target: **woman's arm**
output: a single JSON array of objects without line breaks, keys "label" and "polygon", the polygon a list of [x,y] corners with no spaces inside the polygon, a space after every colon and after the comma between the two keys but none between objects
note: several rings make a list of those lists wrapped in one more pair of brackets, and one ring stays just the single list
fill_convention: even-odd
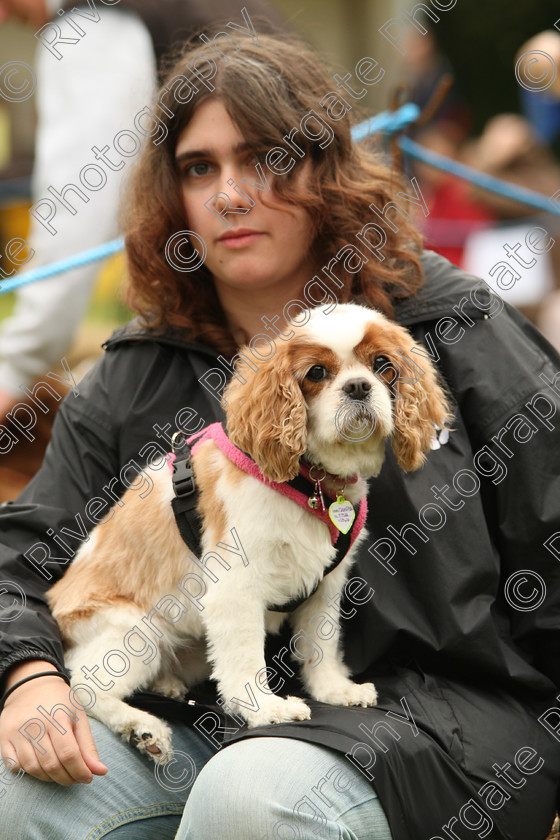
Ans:
[{"label": "woman's arm", "polygon": [[[16,501],[5,504],[0,509],[0,577],[3,592],[0,609],[0,670],[3,692],[25,677],[41,671],[64,670],[62,647],[57,625],[48,608],[45,593],[62,574],[95,523],[88,515],[93,510],[88,504],[118,472],[117,430],[110,417],[108,383],[113,380],[114,359],[104,357],[78,385],[78,395],[69,394],[61,406],[54,423],[52,437],[41,469]],[[61,677],[47,676],[29,681],[17,688],[7,699],[0,718],[0,749],[15,771],[20,767],[39,778],[70,784],[76,781],[91,781],[92,773],[107,772],[96,756],[86,715],[69,702],[69,688]],[[61,732],[37,707],[47,711],[60,702],[68,707],[72,716],[58,713],[57,720],[65,732]],[[32,718],[38,722],[27,728],[27,739],[22,730]]]},{"label": "woman's arm", "polygon": [[[477,468],[484,474],[481,490],[487,523],[501,558],[501,581],[497,601],[510,620],[508,633],[525,653],[533,665],[560,687],[560,535],[551,545],[550,538],[560,533],[560,357],[527,320],[511,307],[506,306],[496,317],[477,320],[472,327],[465,327],[464,334],[455,344],[437,343],[442,370],[458,401],[477,461]],[[454,268],[458,281],[465,281],[465,274]]]},{"label": "woman's arm", "polygon": [[[0,715],[0,749],[5,766],[15,773],[21,768],[31,775],[46,781],[55,781],[63,785],[92,782],[93,774],[104,775],[108,769],[99,759],[86,714],[69,702],[69,689],[65,682],[58,676],[43,676],[24,683],[10,694]],[[31,660],[12,667],[5,678],[5,691],[9,689],[20,681],[34,674],[54,669],[49,661]],[[40,713],[39,707],[49,712],[56,706],[63,706],[69,709],[72,716],[57,714],[57,727]]]}]

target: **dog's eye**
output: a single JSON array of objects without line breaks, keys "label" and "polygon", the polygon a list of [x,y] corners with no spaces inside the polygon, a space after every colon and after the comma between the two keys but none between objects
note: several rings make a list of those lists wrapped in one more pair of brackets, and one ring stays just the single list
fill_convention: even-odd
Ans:
[{"label": "dog's eye", "polygon": [[387,356],[379,355],[374,360],[373,364],[373,368],[374,372],[381,371],[388,366],[392,366],[390,361]]},{"label": "dog's eye", "polygon": [[387,356],[380,354],[374,360],[372,366],[374,373],[388,385],[392,393],[398,376],[398,371]]},{"label": "dog's eye", "polygon": [[314,382],[318,382],[323,380],[327,376],[327,372],[326,368],[322,365],[317,364],[311,367],[307,373],[306,378]]}]

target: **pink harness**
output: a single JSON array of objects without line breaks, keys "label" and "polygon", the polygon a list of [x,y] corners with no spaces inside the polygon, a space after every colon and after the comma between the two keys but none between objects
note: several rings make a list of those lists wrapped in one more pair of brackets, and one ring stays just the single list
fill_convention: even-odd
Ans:
[{"label": "pink harness", "polygon": [[[250,457],[231,443],[221,423],[216,422],[189,437],[187,441],[193,455],[204,441],[211,439],[231,462],[244,472],[252,476],[278,492],[286,496],[302,507],[309,513],[319,518],[328,527],[332,543],[334,546],[341,535],[339,531],[331,521],[327,511],[312,509],[308,506],[308,496],[295,488],[289,482],[281,483],[272,481],[264,477],[257,465]],[[350,537],[350,547],[364,526],[367,515],[367,501],[365,496],[361,501]],[[309,479],[310,466],[302,461],[300,465],[300,474]],[[169,455],[168,460],[170,468],[175,460],[175,455]],[[323,491],[334,501],[337,497],[330,492],[326,490]],[[359,479],[356,475],[346,481],[353,484]]]}]

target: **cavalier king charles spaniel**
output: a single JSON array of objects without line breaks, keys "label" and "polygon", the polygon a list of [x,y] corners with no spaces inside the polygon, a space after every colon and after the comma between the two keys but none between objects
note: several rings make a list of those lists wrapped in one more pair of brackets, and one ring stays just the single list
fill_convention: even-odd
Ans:
[{"label": "cavalier king charles spaniel", "polygon": [[310,698],[334,705],[376,705],[374,684],[354,684],[342,659],[339,622],[333,621],[321,636],[320,655],[303,655],[295,642],[329,603],[338,607],[357,548],[365,540],[366,481],[381,470],[387,441],[405,472],[421,467],[438,427],[443,429],[450,418],[449,405],[432,366],[423,352],[421,368],[405,360],[416,345],[408,332],[375,310],[354,304],[340,304],[327,315],[320,308],[304,311],[307,320],[290,340],[279,342],[274,357],[258,362],[247,347],[241,349],[234,375],[223,393],[227,427],[215,423],[189,438],[202,532],[200,556],[193,555],[181,537],[171,505],[174,493],[170,471],[162,461],[144,471],[153,477],[153,490],[143,499],[129,489],[82,546],[62,579],[49,590],[48,599],[63,636],[66,663],[77,695],[88,712],[157,761],[165,760],[171,749],[170,728],[161,720],[122,701],[136,690],[148,689],[176,698],[209,675],[216,680],[223,708],[244,718],[250,727],[310,718],[310,710],[303,698],[277,696],[283,680],[271,679],[264,652],[266,632],[277,632],[287,618],[293,631],[290,650],[301,662],[302,681]]}]

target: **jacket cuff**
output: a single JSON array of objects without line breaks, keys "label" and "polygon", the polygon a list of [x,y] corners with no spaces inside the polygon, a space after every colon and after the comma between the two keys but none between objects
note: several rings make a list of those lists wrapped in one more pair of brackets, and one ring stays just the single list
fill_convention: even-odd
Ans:
[{"label": "jacket cuff", "polygon": [[51,662],[57,670],[61,671],[69,677],[70,676],[64,665],[54,656],[42,650],[28,648],[24,648],[14,652],[0,661],[0,695],[4,695],[4,686],[8,670],[14,666],[28,661],[39,660]]}]

